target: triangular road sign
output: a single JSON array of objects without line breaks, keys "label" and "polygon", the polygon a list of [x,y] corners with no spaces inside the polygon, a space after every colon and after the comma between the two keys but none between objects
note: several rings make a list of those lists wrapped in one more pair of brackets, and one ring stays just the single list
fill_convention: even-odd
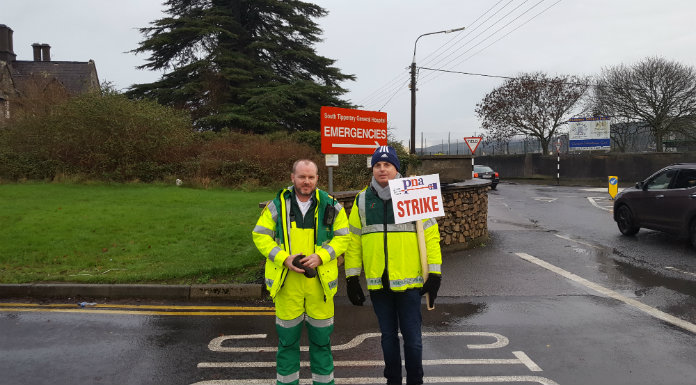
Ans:
[{"label": "triangular road sign", "polygon": [[482,137],[464,137],[464,139],[472,154],[474,154],[478,146],[482,140]]}]

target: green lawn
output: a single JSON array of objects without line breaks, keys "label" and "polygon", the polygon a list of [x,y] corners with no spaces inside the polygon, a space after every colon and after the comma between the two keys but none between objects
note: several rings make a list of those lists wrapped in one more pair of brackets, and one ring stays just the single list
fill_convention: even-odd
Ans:
[{"label": "green lawn", "polygon": [[29,183],[25,184],[0,184],[0,283],[58,282],[105,283],[221,283],[257,281],[261,275],[263,258],[253,245],[251,232],[260,213],[258,202],[273,198],[272,191],[247,192],[230,190],[203,190],[172,186],[140,184],[110,185],[47,184]]}]

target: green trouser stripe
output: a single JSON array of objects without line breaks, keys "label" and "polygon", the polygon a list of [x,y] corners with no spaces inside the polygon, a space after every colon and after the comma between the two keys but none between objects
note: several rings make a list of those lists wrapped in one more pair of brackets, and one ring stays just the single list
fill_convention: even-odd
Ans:
[{"label": "green trouser stripe", "polygon": [[310,362],[311,370],[315,385],[320,384],[327,384],[334,385],[333,377],[334,367],[331,351],[330,336],[334,328],[333,324],[325,327],[313,327],[311,323],[307,323],[309,340]]},{"label": "green trouser stripe", "polygon": [[277,384],[292,384],[294,385],[299,384],[300,358],[300,337],[303,323],[301,322],[294,326],[287,328],[276,323],[276,330],[279,338],[278,351],[276,356]]}]

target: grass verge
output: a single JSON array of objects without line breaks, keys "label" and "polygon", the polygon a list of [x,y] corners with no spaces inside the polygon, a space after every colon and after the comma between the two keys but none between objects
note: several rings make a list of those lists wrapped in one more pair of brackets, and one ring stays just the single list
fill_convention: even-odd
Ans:
[{"label": "grass verge", "polygon": [[258,202],[273,198],[273,191],[201,190],[171,186],[139,184],[101,185],[27,183],[23,184],[0,184],[0,283],[58,282],[101,283],[173,283],[177,284],[259,282],[263,258],[252,243],[251,232],[260,213]]}]

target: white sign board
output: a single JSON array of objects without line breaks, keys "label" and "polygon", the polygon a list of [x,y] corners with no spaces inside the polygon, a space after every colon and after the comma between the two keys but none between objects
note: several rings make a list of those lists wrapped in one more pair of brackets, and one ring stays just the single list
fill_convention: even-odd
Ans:
[{"label": "white sign board", "polygon": [[591,118],[573,118],[568,121],[569,125],[569,150],[591,150],[610,149],[610,117],[593,117]]},{"label": "white sign board", "polygon": [[430,175],[416,176],[405,178],[389,180],[389,187],[391,191],[392,201],[395,223],[398,224],[424,219],[445,216],[440,187],[439,174],[432,174]]},{"label": "white sign board", "polygon": [[325,154],[325,158],[326,166],[329,167],[337,167],[339,164],[339,158],[338,154]]}]

